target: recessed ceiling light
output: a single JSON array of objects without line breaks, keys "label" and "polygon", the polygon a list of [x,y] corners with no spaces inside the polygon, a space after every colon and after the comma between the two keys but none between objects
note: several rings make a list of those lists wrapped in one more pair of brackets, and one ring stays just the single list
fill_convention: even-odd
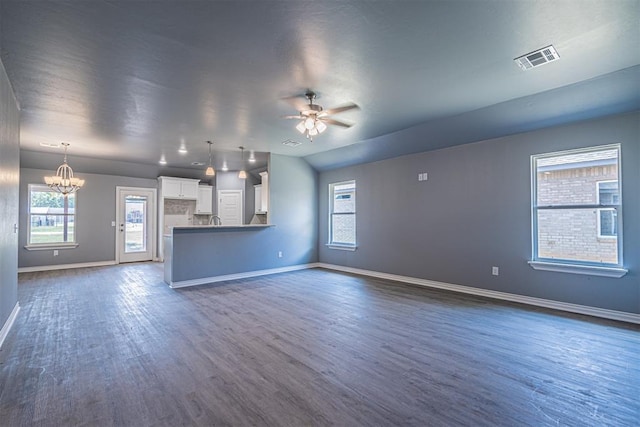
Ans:
[{"label": "recessed ceiling light", "polygon": [[205,163],[194,161],[196,162],[192,162],[191,165],[196,166],[203,166],[204,164]]},{"label": "recessed ceiling light", "polygon": [[543,65],[556,60],[559,59],[559,55],[553,46],[550,45],[545,47],[521,56],[514,59],[516,63],[522,70],[526,70]]},{"label": "recessed ceiling light", "polygon": [[188,153],[188,152],[186,148],[187,147],[181,146],[178,150],[179,153],[183,155]]},{"label": "recessed ceiling light", "polygon": [[162,165],[166,165],[167,163],[167,162],[164,156],[163,155],[159,161],[159,164]]},{"label": "recessed ceiling light", "polygon": [[228,166],[226,161],[227,160],[223,161],[223,164],[221,169],[226,172],[227,170],[228,172]]}]

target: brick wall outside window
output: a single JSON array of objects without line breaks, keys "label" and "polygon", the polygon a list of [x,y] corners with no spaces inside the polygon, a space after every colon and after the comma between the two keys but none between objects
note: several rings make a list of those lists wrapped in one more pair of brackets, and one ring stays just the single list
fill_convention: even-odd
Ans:
[{"label": "brick wall outside window", "polygon": [[[610,263],[618,263],[617,237],[598,237],[598,209],[538,210],[538,257]],[[538,205],[581,204],[597,204],[598,192],[597,182],[618,180],[617,165],[604,165],[543,172],[537,174]]]}]

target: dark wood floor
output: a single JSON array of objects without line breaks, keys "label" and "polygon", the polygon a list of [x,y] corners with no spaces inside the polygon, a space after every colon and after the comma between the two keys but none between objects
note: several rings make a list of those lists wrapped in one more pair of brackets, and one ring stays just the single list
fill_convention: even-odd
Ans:
[{"label": "dark wood floor", "polygon": [[161,265],[149,263],[19,275],[19,294],[22,310],[0,353],[0,426],[44,425],[51,426],[94,425],[143,426],[148,425],[385,426],[519,426],[636,426],[640,415],[640,329],[636,326],[550,311],[316,269],[172,291],[163,281]]}]

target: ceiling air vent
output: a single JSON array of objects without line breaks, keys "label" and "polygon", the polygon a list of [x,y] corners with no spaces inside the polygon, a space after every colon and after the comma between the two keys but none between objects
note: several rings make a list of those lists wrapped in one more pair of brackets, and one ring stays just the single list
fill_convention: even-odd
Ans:
[{"label": "ceiling air vent", "polygon": [[518,66],[524,70],[526,70],[543,65],[556,60],[559,59],[559,56],[553,45],[548,46],[514,59]]},{"label": "ceiling air vent", "polygon": [[283,141],[282,144],[291,147],[296,147],[302,144],[301,143],[301,142],[294,141],[290,139]]}]

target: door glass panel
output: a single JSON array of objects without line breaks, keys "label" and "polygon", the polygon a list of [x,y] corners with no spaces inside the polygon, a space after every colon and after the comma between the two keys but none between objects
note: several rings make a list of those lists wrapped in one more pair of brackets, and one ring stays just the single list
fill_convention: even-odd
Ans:
[{"label": "door glass panel", "polygon": [[125,199],[125,213],[126,217],[125,228],[125,253],[142,252],[146,252],[146,243],[147,239],[146,232],[146,225],[147,197],[128,195]]}]

